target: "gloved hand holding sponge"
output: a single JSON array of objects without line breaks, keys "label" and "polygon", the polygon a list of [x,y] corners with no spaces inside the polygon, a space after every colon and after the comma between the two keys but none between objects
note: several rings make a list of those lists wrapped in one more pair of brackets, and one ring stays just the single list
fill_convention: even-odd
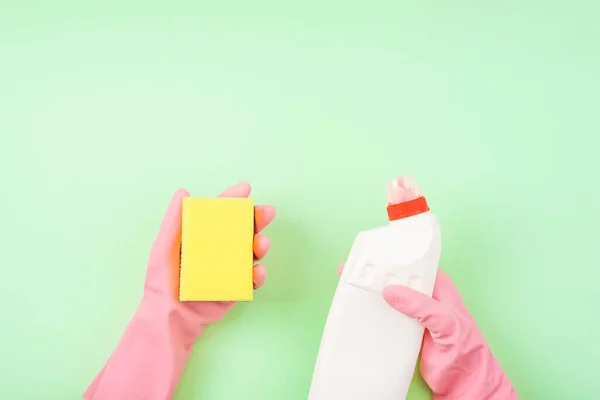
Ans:
[{"label": "gloved hand holding sponge", "polygon": [[[165,215],[149,256],[143,295],[137,310],[125,331],[115,351],[83,395],[88,400],[163,400],[172,398],[195,341],[201,336],[207,326],[221,319],[235,303],[230,301],[183,302],[179,300],[179,277],[183,198],[190,196],[186,190],[179,190],[173,196]],[[270,246],[269,239],[259,233],[275,218],[275,209],[271,206],[256,206],[255,211],[255,233],[253,243],[255,261],[260,261],[266,254]],[[223,198],[248,198],[251,188],[247,183],[240,183],[218,195]],[[265,281],[265,268],[261,263],[252,268],[252,276],[255,287],[259,288]]]},{"label": "gloved hand holding sponge", "polygon": [[[115,350],[82,396],[87,400],[164,400],[172,398],[195,341],[201,336],[207,326],[221,319],[235,303],[234,301],[181,301],[179,292],[182,236],[182,211],[184,198],[189,197],[188,191],[178,190],[172,198],[149,256],[143,295],[139,305]],[[438,270],[432,297],[403,285],[387,285],[382,292],[383,299],[391,308],[421,324],[425,329],[422,345],[420,370],[425,380],[432,390],[434,400],[512,400],[518,398],[514,388],[498,363],[450,279],[443,271]],[[254,206],[254,224],[251,243],[254,259],[232,258],[230,262],[249,263],[252,273],[248,275],[252,287],[259,288],[264,284],[266,271],[263,265],[258,263],[266,254],[270,246],[269,239],[259,233],[275,218],[275,209],[271,206]],[[247,183],[240,183],[219,194],[219,198],[248,198],[251,190]],[[214,244],[208,239],[203,245],[209,247]],[[326,400],[359,400],[363,399],[332,399]],[[342,273],[343,265],[337,271]]]}]

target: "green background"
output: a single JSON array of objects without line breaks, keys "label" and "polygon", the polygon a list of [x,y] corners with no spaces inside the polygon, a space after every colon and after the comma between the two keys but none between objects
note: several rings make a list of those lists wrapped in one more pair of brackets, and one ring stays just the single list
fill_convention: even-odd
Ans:
[{"label": "green background", "polygon": [[[140,298],[148,251],[173,190],[183,186],[196,196],[212,195],[242,179],[252,183],[256,202],[275,204],[279,215],[266,232],[272,240],[272,250],[266,259],[267,281],[252,304],[239,304],[223,321],[210,328],[195,348],[175,398],[219,400],[250,399],[305,400],[322,330],[337,280],[336,266],[344,260],[357,232],[386,223],[384,182],[400,174],[413,173],[418,179],[443,227],[442,266],[453,278],[493,350],[523,399],[595,399],[600,389],[597,377],[600,291],[598,161],[600,117],[599,3],[591,1],[321,2],[163,2],[162,6],[143,2],[0,2],[1,267],[0,296],[2,307],[0,398],[63,399],[79,397],[114,348]],[[409,399],[430,398],[423,382],[416,379]]]}]

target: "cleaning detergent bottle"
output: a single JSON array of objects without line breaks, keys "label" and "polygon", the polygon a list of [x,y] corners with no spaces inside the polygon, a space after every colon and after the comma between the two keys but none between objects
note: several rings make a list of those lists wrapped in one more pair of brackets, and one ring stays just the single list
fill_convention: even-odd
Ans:
[{"label": "cleaning detergent bottle", "polygon": [[431,296],[433,291],[441,249],[441,237],[438,222],[429,209],[427,202],[413,176],[405,176],[389,181],[387,187],[387,203],[388,225],[360,232],[356,237],[340,278],[328,316],[321,342],[308,400],[402,400],[406,398],[414,372],[424,332],[424,328],[415,320],[409,318],[389,306],[383,298],[382,291],[387,285],[404,285]]}]

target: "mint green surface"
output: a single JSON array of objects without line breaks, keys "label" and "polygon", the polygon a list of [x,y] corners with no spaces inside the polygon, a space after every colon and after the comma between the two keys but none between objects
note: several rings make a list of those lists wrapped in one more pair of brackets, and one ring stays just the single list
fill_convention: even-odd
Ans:
[{"label": "mint green surface", "polygon": [[[0,6],[1,267],[0,296],[2,307],[0,399],[77,399],[114,349],[140,297],[148,251],[172,192],[182,186],[196,196],[211,195],[242,179],[252,183],[256,202],[275,204],[279,215],[268,231],[273,247],[265,261],[268,280],[253,304],[240,304],[198,342],[177,393],[176,399],[239,400],[306,400],[320,336],[337,281],[336,266],[343,262],[357,231],[385,223],[384,182],[404,173],[415,173],[443,227],[442,266],[454,279],[493,350],[515,384],[522,399],[595,399],[600,391],[597,375],[600,289],[598,190],[600,113],[600,9],[598,2],[415,2],[216,2],[212,5],[99,2],[95,5],[56,1],[39,4],[2,0]],[[431,398],[423,382],[416,380],[409,399]]]}]

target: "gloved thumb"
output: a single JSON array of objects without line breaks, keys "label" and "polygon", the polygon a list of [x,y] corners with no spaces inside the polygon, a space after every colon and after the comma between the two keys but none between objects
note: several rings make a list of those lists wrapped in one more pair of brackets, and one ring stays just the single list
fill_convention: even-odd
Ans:
[{"label": "gloved thumb", "polygon": [[181,226],[181,219],[183,198],[189,196],[189,193],[184,189],[179,189],[173,196],[162,221],[159,231],[152,248],[152,253],[158,256],[170,256],[172,252],[180,246]]},{"label": "gloved thumb", "polygon": [[383,299],[392,307],[403,314],[420,322],[431,334],[434,340],[439,342],[445,337],[452,335],[456,330],[457,324],[457,320],[451,309],[434,299],[422,293],[405,286],[397,285],[391,285],[383,289]]}]

